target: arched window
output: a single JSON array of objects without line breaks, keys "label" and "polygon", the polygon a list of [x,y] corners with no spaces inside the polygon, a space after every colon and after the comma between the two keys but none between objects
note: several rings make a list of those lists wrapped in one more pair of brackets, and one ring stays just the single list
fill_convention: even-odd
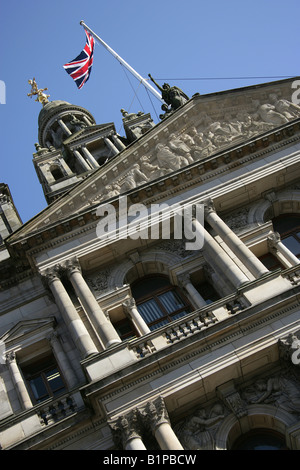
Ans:
[{"label": "arched window", "polygon": [[261,428],[257,428],[250,431],[240,436],[235,442],[232,447],[232,450],[288,450],[286,444],[285,439],[283,435],[275,431],[268,429]]},{"label": "arched window", "polygon": [[192,310],[187,300],[178,288],[170,284],[168,278],[161,276],[149,276],[135,282],[131,287],[132,293],[137,305],[138,310],[141,315],[151,330],[155,329],[162,326],[187,314]]},{"label": "arched window", "polygon": [[274,230],[280,234],[282,243],[296,256],[300,259],[300,216],[297,214],[285,214],[279,216],[272,219]]}]

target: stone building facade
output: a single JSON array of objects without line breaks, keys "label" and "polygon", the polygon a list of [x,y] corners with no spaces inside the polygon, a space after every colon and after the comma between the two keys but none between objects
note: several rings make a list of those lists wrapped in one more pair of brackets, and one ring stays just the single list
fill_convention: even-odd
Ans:
[{"label": "stone building facade", "polygon": [[0,386],[0,443],[3,450],[77,449],[96,450],[182,450],[264,448],[300,449],[300,107],[292,101],[294,79],[201,96],[197,94],[174,108],[165,106],[161,121],[155,125],[148,113],[129,114],[123,111],[124,137],[117,133],[113,123],[98,124],[87,110],[63,101],[45,102],[39,116],[39,137],[33,162],[48,204],[46,209],[25,224],[21,223],[6,185],[0,186],[3,239],[1,247]]}]

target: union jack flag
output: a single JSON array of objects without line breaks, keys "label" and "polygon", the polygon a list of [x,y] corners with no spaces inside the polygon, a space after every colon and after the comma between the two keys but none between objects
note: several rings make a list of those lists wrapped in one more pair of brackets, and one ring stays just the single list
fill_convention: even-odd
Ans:
[{"label": "union jack flag", "polygon": [[74,59],[68,63],[63,66],[66,71],[74,80],[78,88],[80,90],[90,77],[93,60],[95,42],[93,36],[85,30],[86,36],[86,44],[84,48],[78,56]]}]

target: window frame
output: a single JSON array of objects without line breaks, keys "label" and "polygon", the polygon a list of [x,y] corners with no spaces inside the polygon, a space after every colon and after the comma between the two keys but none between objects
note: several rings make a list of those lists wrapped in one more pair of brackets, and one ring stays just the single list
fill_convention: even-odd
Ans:
[{"label": "window frame", "polygon": [[[162,322],[166,320],[166,324],[167,324],[175,320],[174,316],[185,311],[189,311],[185,314],[191,313],[193,309],[191,304],[178,286],[172,285],[168,280],[169,284],[163,287],[156,289],[150,293],[138,298],[135,298],[136,305],[139,312],[147,324],[150,330],[155,329],[155,325]],[[142,313],[139,309],[140,305],[150,300],[154,300],[159,309],[159,313],[160,312],[165,314],[156,319],[150,322],[145,319]],[[168,292],[174,292],[179,298],[182,302],[183,306],[177,309],[172,312],[168,312],[159,298],[163,294]],[[149,279],[155,276],[148,276],[143,278],[136,281],[136,284],[144,280],[145,282]],[[167,278],[163,276],[158,276],[166,280]]]},{"label": "window frame", "polygon": [[[32,362],[25,366],[21,367],[31,398],[35,404],[39,404],[46,400],[62,395],[67,392],[68,388],[63,375],[56,361],[54,356],[47,356],[49,357],[36,361]],[[47,378],[47,373],[52,370],[57,371],[62,382],[63,386],[53,391]],[[47,395],[43,395],[36,397],[32,386],[30,382],[37,378],[40,377],[45,388],[47,392]],[[32,372],[29,370],[32,368],[37,368],[37,370]]]}]

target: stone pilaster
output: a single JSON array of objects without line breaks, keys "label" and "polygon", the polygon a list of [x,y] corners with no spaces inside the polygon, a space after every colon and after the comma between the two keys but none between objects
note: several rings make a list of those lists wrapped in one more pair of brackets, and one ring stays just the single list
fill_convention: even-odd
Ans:
[{"label": "stone pilaster", "polygon": [[10,374],[18,395],[22,409],[26,410],[31,408],[33,406],[28,392],[21,373],[16,360],[16,356],[15,352],[11,352],[6,355],[6,361],[9,368]]}]

